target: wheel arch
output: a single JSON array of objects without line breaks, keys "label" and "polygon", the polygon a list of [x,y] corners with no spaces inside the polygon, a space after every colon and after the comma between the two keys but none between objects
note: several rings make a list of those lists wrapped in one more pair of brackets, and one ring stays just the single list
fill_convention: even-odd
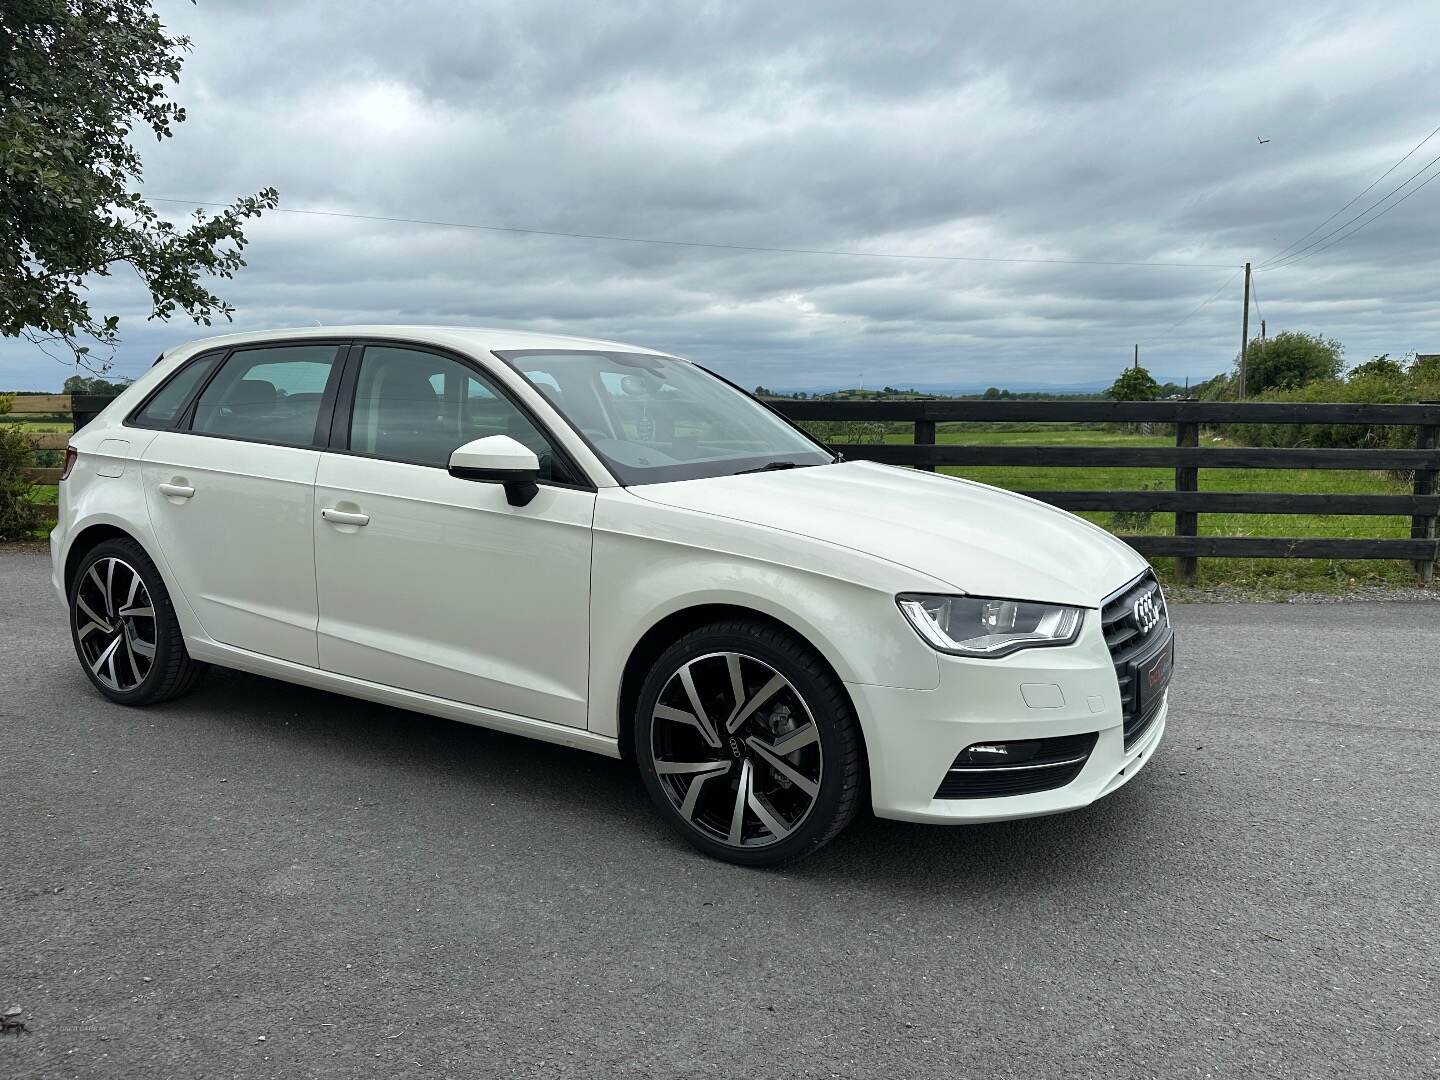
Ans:
[{"label": "wheel arch", "polygon": [[62,545],[63,561],[57,559],[58,583],[64,590],[63,602],[68,603],[75,576],[84,557],[99,544],[112,539],[128,540],[138,546],[152,564],[166,590],[188,648],[206,640],[206,636],[183,590],[179,588],[163,555],[158,538],[145,527],[148,523],[106,514],[85,517],[76,523]]},{"label": "wheel arch", "polygon": [[97,522],[84,527],[69,541],[63,571],[63,584],[68,598],[81,562],[88,553],[103,542],[114,539],[123,539],[131,541],[141,547],[154,564],[155,559],[141,539],[125,529],[110,522]]},{"label": "wheel arch", "polygon": [[[840,684],[853,711],[857,706],[842,677],[826,653],[811,637],[777,616],[741,604],[725,602],[707,602],[694,604],[666,614],[647,629],[631,648],[622,671],[616,704],[617,740],[622,758],[631,763],[635,762],[631,718],[646,677],[656,661],[667,648],[685,634],[710,624],[740,619],[761,623],[793,636],[813,652]],[[864,750],[863,731],[860,741]]]}]

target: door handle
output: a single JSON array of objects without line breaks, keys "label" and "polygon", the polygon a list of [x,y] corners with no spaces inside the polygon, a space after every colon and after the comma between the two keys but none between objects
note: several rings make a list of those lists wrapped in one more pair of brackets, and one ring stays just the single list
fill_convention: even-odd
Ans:
[{"label": "door handle", "polygon": [[158,484],[158,489],[160,493],[168,497],[186,499],[193,497],[195,493],[195,488],[184,484],[163,482]]},{"label": "door handle", "polygon": [[370,519],[366,513],[350,512],[328,507],[321,510],[321,517],[332,523],[355,526],[366,526]]}]

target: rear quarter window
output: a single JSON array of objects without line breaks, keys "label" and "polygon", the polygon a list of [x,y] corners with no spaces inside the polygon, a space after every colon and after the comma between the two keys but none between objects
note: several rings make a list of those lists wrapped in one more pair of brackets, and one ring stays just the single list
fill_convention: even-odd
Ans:
[{"label": "rear quarter window", "polygon": [[131,424],[148,428],[169,428],[173,425],[192,394],[214,367],[222,354],[216,354],[199,357],[185,364],[164,383],[130,419]]}]

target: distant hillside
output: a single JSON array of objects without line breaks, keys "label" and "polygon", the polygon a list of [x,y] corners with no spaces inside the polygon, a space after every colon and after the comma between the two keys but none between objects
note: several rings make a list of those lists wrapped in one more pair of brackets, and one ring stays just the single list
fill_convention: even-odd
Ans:
[{"label": "distant hillside", "polygon": [[[871,388],[783,387],[756,387],[760,396],[770,396],[827,400],[899,399],[919,397],[930,398],[1045,398],[1065,397],[1094,398],[1100,396],[1111,384],[1107,382],[1060,384],[1037,382],[1013,382],[1000,386],[971,383],[929,383],[916,386]],[[1156,376],[1162,387],[1162,397],[1179,395],[1186,390],[1186,377]],[[1203,385],[1204,381],[1191,378],[1189,382],[1190,389]]]},{"label": "distant hillside", "polygon": [[[995,384],[951,383],[927,383],[901,388],[868,388],[809,386],[797,386],[768,388],[774,394],[788,396],[804,393],[808,397],[863,396],[891,397],[899,395],[934,397],[967,397],[980,396]],[[1109,382],[1092,384],[1056,384],[1027,382],[1009,384],[998,389],[1007,389],[1014,393],[1038,393],[1067,395],[1099,393],[1109,386]]]}]

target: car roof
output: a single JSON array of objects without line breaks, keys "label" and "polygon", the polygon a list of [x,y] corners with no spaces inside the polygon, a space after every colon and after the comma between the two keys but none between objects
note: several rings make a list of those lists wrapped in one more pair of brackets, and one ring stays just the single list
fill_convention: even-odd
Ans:
[{"label": "car roof", "polygon": [[652,349],[613,341],[542,332],[497,328],[420,325],[321,325],[316,326],[236,333],[191,341],[166,352],[166,356],[182,350],[187,354],[216,346],[309,338],[380,338],[469,350],[500,351],[529,349],[594,350],[661,355],[670,355]]}]

